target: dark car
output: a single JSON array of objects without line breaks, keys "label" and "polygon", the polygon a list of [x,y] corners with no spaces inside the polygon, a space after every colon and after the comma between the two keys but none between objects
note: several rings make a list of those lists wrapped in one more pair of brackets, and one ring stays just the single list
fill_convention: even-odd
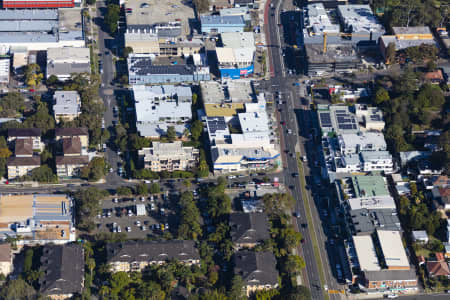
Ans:
[{"label": "dark car", "polygon": [[299,177],[299,174],[295,172],[296,173],[292,173],[292,176],[295,177]]},{"label": "dark car", "polygon": [[301,226],[303,228],[307,228],[308,226],[308,224],[306,223],[302,223]]},{"label": "dark car", "polygon": [[293,215],[294,217],[299,218],[300,218],[300,213],[298,212],[294,212]]},{"label": "dark car", "polygon": [[302,245],[303,244],[306,242],[304,238],[302,238],[301,241]]}]

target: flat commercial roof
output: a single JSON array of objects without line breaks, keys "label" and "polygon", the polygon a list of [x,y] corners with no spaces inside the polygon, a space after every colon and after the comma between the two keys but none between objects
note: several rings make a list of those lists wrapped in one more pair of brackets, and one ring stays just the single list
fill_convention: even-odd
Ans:
[{"label": "flat commercial roof", "polygon": [[393,33],[396,34],[429,34],[431,35],[432,33],[428,26],[411,26],[407,27],[392,27]]},{"label": "flat commercial roof", "polygon": [[387,195],[383,195],[385,196],[369,196],[357,198],[352,198],[348,200],[351,210],[362,209],[396,209],[396,205],[394,200],[391,196]]},{"label": "flat commercial roof", "polygon": [[255,52],[255,48],[237,48],[221,47],[217,47],[216,50],[217,57],[219,64],[222,64],[251,63],[253,62],[254,52]]},{"label": "flat commercial roof", "polygon": [[266,111],[263,112],[240,113],[239,112],[238,116],[242,131],[245,133],[248,132],[262,132],[268,134],[270,133],[268,124],[269,122]]},{"label": "flat commercial roof", "polygon": [[353,241],[361,270],[364,271],[376,271],[381,270],[372,238],[369,234],[365,236],[353,236]]},{"label": "flat commercial roof", "polygon": [[90,52],[89,48],[64,47],[65,48],[49,48],[47,51],[47,61],[51,63],[90,63]]},{"label": "flat commercial roof", "polygon": [[355,198],[367,196],[382,196],[389,195],[384,177],[376,175],[371,176],[355,176],[351,177],[354,193],[355,191]]},{"label": "flat commercial roof", "polygon": [[205,15],[207,16],[201,16],[200,19],[202,25],[216,25],[220,26],[233,25],[237,25],[244,26],[245,24],[243,16],[233,16],[235,15],[229,16]]},{"label": "flat commercial roof", "polygon": [[250,103],[254,101],[255,96],[253,92],[252,86],[250,81],[246,80],[230,80],[222,84],[218,82],[214,81],[205,81],[200,83],[201,91],[202,95],[202,99],[205,104],[210,104],[235,103]]},{"label": "flat commercial roof", "polygon": [[176,0],[159,0],[139,1],[129,0],[124,3],[127,10],[126,15],[126,20],[127,26],[142,25],[147,25],[166,24],[172,22],[181,22],[182,32],[185,36],[190,34],[189,20],[195,20],[194,10],[190,1]]},{"label": "flat commercial roof", "polygon": [[358,148],[362,151],[365,150],[369,151],[378,150],[386,150],[387,146],[385,139],[383,134],[379,132],[363,132],[359,133],[344,133],[338,137],[341,144],[341,145],[345,146],[345,149],[354,149]]},{"label": "flat commercial roof", "polygon": [[392,159],[392,155],[388,152],[390,151],[364,151],[360,153],[363,162],[382,160],[382,159],[385,160]]},{"label": "flat commercial roof", "polygon": [[401,235],[399,231],[393,231],[377,230],[377,234],[380,245],[384,258],[387,267],[395,269],[396,268],[410,268],[409,260],[408,259],[402,241]]},{"label": "flat commercial roof", "polygon": [[220,116],[229,117],[236,115],[239,112],[243,112],[244,110],[244,104],[242,103],[236,103],[214,104],[209,104],[205,103],[204,106],[205,112],[208,117],[216,117]]},{"label": "flat commercial roof", "polygon": [[221,39],[224,46],[224,47],[233,48],[251,48],[255,49],[255,45],[254,34],[253,32],[224,32],[226,33],[221,33]]},{"label": "flat commercial roof", "polygon": [[58,9],[2,9],[0,12],[0,20],[9,20],[7,21],[18,20],[58,20]]},{"label": "flat commercial roof", "polygon": [[383,27],[378,20],[374,15],[369,5],[358,5],[339,5],[337,8],[338,13],[341,17],[347,29],[352,29],[352,32],[368,32],[366,33],[374,32],[385,32]]}]

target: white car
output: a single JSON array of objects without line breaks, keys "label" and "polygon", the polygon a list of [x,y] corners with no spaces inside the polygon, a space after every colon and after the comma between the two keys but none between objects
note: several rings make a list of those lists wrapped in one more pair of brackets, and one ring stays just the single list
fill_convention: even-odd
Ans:
[{"label": "white car", "polygon": [[129,232],[131,232],[131,227],[126,227],[126,231]]},{"label": "white car", "polygon": [[385,296],[387,298],[392,299],[400,297],[396,294],[388,294],[387,297]]},{"label": "white car", "polygon": [[146,231],[147,230],[146,226],[142,226],[141,229],[142,231]]},{"label": "white car", "polygon": [[119,225],[117,228],[117,232],[120,233],[121,231],[121,227]]},{"label": "white car", "polygon": [[228,179],[232,180],[230,179],[234,179],[237,177],[233,175],[229,175],[231,176],[228,176]]},{"label": "white car", "polygon": [[141,197],[140,199],[143,203],[145,201],[145,197]]},{"label": "white car", "polygon": [[139,220],[135,222],[136,227],[137,226],[140,226],[141,224],[141,222]]}]

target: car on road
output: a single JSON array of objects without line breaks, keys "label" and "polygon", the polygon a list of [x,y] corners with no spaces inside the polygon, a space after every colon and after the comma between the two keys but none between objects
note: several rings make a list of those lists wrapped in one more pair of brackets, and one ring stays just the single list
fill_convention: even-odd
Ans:
[{"label": "car on road", "polygon": [[307,162],[308,161],[306,156],[302,156],[302,160],[303,162]]},{"label": "car on road", "polygon": [[306,242],[304,238],[302,238],[301,241],[302,245],[303,244]]},{"label": "car on road", "polygon": [[387,294],[389,295],[385,295],[384,298],[394,299],[395,298],[396,298],[400,297],[396,294]]},{"label": "car on road", "polygon": [[285,126],[286,124],[286,122],[285,121],[281,121],[281,125]]},{"label": "car on road", "polygon": [[297,218],[300,218],[300,212],[297,211],[293,213],[293,216]]},{"label": "car on road", "polygon": [[131,232],[131,227],[126,227],[126,231],[129,232]]},{"label": "car on road", "polygon": [[228,178],[229,180],[234,179],[237,177],[233,175],[232,175],[228,176]]},{"label": "car on road", "polygon": [[308,224],[306,223],[302,223],[301,226],[303,228],[307,228],[308,226]]},{"label": "car on road", "polygon": [[299,173],[295,172],[293,174],[292,172],[292,177],[299,177]]},{"label": "car on road", "polygon": [[292,130],[290,129],[288,129],[287,132],[288,134],[292,134]]}]

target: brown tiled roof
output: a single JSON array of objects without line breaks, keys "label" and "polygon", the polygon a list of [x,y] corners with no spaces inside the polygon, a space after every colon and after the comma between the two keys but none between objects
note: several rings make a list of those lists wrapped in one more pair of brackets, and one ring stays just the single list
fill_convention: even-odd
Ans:
[{"label": "brown tiled roof", "polygon": [[434,178],[433,177],[433,182],[432,182],[434,186],[445,186],[450,185],[450,178],[449,180],[448,176],[441,175]]},{"label": "brown tiled roof", "polygon": [[444,258],[444,254],[440,252],[436,252],[438,253],[435,253],[436,259],[438,261],[442,261],[446,258]]},{"label": "brown tiled roof", "polygon": [[8,129],[8,136],[11,137],[30,137],[41,136],[41,130],[37,128],[10,128],[12,129]]},{"label": "brown tiled roof", "polygon": [[31,138],[26,138],[28,139],[17,139],[15,142],[15,155],[33,155],[32,142]]},{"label": "brown tiled roof", "polygon": [[433,72],[427,72],[425,75],[425,79],[430,80],[441,80],[445,79],[443,77],[442,71],[439,69]]},{"label": "brown tiled roof", "polygon": [[81,142],[79,137],[73,137],[71,138],[64,138],[63,141],[63,153],[66,154],[80,154],[81,152]]},{"label": "brown tiled roof", "polygon": [[33,156],[31,157],[9,157],[7,161],[7,165],[10,166],[40,166],[41,161],[40,160],[40,156]]},{"label": "brown tiled roof", "polygon": [[56,128],[55,131],[55,136],[77,136],[88,135],[88,129],[86,128]]},{"label": "brown tiled roof", "polygon": [[89,162],[89,157],[87,156],[56,156],[55,161],[57,166],[58,165],[87,165]]},{"label": "brown tiled roof", "polygon": [[1,243],[0,246],[0,262],[11,262],[11,248],[9,243]]},{"label": "brown tiled roof", "polygon": [[426,264],[428,272],[433,276],[446,276],[450,275],[450,272],[448,264],[444,261],[430,261]]}]

